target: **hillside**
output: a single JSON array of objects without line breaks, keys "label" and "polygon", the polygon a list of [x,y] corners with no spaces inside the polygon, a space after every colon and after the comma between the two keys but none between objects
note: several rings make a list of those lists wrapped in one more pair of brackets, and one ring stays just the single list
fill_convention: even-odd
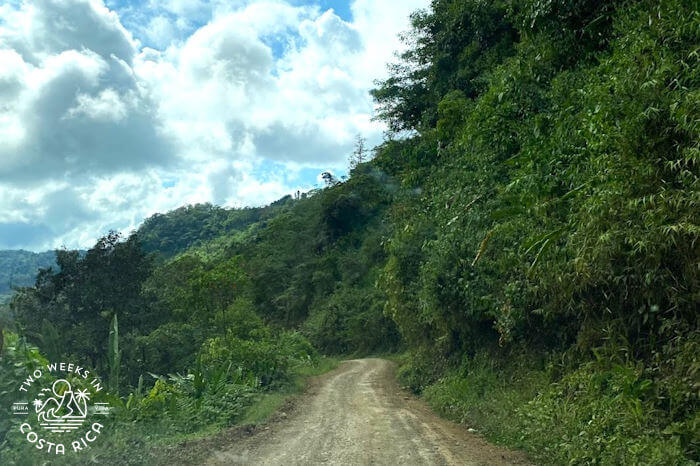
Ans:
[{"label": "hillside", "polygon": [[491,441],[524,450],[541,464],[695,464],[700,458],[697,376],[700,350],[697,311],[700,300],[700,233],[697,29],[698,13],[692,1],[459,2],[435,0],[429,10],[415,13],[405,52],[373,93],[383,120],[391,130],[370,161],[353,166],[349,180],[262,208],[226,209],[208,205],[191,206],[151,218],[132,236],[109,234],[84,255],[64,251],[57,255],[58,269],[12,299],[15,324],[39,350],[56,357],[74,353],[109,379],[111,392],[125,400],[118,429],[124,435],[95,454],[110,459],[145,432],[184,436],[240,422],[255,399],[288,388],[297,373],[318,367],[320,355],[338,356],[398,353],[400,383],[424,397],[440,414],[477,429]]},{"label": "hillside", "polygon": [[19,287],[30,286],[34,284],[38,270],[41,268],[51,267],[56,265],[54,252],[50,251],[39,253],[21,250],[0,250],[0,295],[6,295],[10,293],[13,287]]},{"label": "hillside", "polygon": [[[163,214],[156,214],[146,219],[139,227],[136,232],[145,251],[154,252],[165,258],[171,257],[192,247],[202,246],[218,238],[226,241],[237,233],[242,233],[279,212],[292,200],[290,195],[265,207],[253,208],[229,209],[207,204],[188,205]],[[33,286],[40,268],[56,267],[55,251],[49,251],[38,253],[21,250],[0,250],[0,302],[10,298],[13,287]]]},{"label": "hillside", "polygon": [[163,214],[156,214],[146,219],[139,227],[136,232],[146,252],[156,252],[165,257],[171,257],[191,247],[199,246],[212,240],[224,236],[232,237],[237,233],[245,232],[248,228],[271,217],[285,209],[286,205],[291,201],[291,196],[287,196],[267,206],[255,208],[224,208],[207,204],[188,205]]}]

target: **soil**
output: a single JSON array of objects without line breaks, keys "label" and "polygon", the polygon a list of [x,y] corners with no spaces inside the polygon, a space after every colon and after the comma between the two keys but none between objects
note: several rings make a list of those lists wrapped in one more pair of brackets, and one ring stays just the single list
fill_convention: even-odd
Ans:
[{"label": "soil", "polygon": [[345,361],[336,369],[312,380],[303,395],[291,398],[265,425],[240,427],[225,431],[213,438],[182,443],[170,452],[168,464],[246,465],[514,465],[530,464],[524,454],[490,444],[466,427],[438,417],[421,401],[399,388],[396,382],[394,363],[383,359],[371,358]]}]

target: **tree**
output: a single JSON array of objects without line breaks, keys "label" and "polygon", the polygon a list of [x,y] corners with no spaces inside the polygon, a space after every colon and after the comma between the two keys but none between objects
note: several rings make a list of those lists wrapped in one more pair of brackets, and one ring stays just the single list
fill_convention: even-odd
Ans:
[{"label": "tree", "polygon": [[367,161],[368,157],[367,156],[368,149],[366,147],[366,139],[359,132],[356,136],[354,149],[349,158],[349,165],[350,171],[357,167],[357,165],[361,164]]},{"label": "tree", "polygon": [[142,286],[153,270],[153,258],[144,252],[136,236],[132,235],[125,239],[117,232],[110,232],[83,255],[76,251],[58,250],[56,256],[59,270],[44,269],[39,272],[34,288],[25,288],[14,296],[11,305],[20,325],[33,341],[40,343],[46,333],[42,327],[43,322],[48,321],[62,337],[62,341],[70,341],[72,345],[61,345],[62,351],[82,358],[94,367],[103,364],[105,337],[111,317],[118,312],[123,335],[136,331],[142,332],[157,327],[160,317],[150,312],[152,308],[150,299],[142,293]]},{"label": "tree", "polygon": [[331,172],[327,171],[326,171],[321,174],[321,177],[328,188],[334,186],[339,183],[337,179]]}]

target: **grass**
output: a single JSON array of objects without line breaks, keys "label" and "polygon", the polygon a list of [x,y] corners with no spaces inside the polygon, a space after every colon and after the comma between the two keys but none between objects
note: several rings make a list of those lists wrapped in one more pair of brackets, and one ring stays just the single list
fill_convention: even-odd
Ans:
[{"label": "grass", "polygon": [[477,356],[467,369],[451,372],[424,390],[423,396],[433,409],[446,417],[475,429],[491,441],[517,448],[527,448],[527,444],[522,437],[521,427],[513,418],[513,414],[547,388],[548,378],[544,370],[509,367],[505,370],[495,367],[490,359]]},{"label": "grass", "polygon": [[392,353],[383,353],[379,355],[372,357],[377,357],[389,360],[399,365],[407,363],[409,361],[410,355],[408,352],[394,352]]},{"label": "grass", "polygon": [[320,358],[319,362],[315,365],[311,366],[309,365],[301,366],[295,369],[295,373],[297,377],[297,382],[306,380],[304,378],[321,375],[334,369],[338,366],[340,360],[333,357],[324,357],[326,356]]},{"label": "grass", "polygon": [[290,397],[291,393],[287,390],[280,392],[264,393],[250,406],[248,408],[238,424],[243,425],[257,425],[265,423],[285,402]]},{"label": "grass", "polygon": [[698,422],[697,414],[679,422],[658,408],[651,383],[640,364],[618,364],[607,361],[592,361],[568,368],[563,371],[525,354],[504,361],[484,352],[465,362],[461,368],[452,371],[424,389],[423,396],[435,410],[446,417],[475,429],[491,442],[525,450],[539,464],[694,464],[692,446],[688,446],[687,437],[692,436]]},{"label": "grass", "polygon": [[279,410],[290,397],[301,392],[305,387],[309,377],[318,376],[338,367],[339,359],[328,357],[321,357],[317,365],[311,366],[306,365],[295,368],[292,383],[280,391],[265,393],[261,394],[255,402],[248,407],[245,413],[237,424],[242,425],[257,425],[265,423],[273,414]]}]

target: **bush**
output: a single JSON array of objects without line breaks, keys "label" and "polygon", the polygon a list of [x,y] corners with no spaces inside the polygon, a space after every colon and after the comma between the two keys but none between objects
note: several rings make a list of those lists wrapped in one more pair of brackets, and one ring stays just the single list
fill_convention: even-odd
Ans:
[{"label": "bush", "polygon": [[543,361],[526,349],[517,354],[497,355],[492,352],[480,352],[472,359],[465,360],[459,370],[452,370],[431,385],[425,386],[425,397],[434,408],[450,418],[475,428],[492,440],[512,446],[526,449],[534,459],[546,464],[692,464],[698,450],[698,415],[695,411],[679,422],[659,407],[659,387],[649,376],[649,369],[640,364],[623,361],[613,362],[608,350],[601,349],[602,359],[574,367],[564,364],[561,379],[562,362],[567,356],[555,354]]},{"label": "bush", "polygon": [[282,332],[275,338],[259,340],[247,340],[238,338],[235,329],[227,332],[226,336],[209,339],[203,345],[199,355],[199,364],[209,371],[223,368],[236,370],[240,371],[244,378],[252,378],[264,388],[270,388],[279,386],[289,381],[291,369],[295,363],[306,363],[317,357],[316,352],[308,341],[298,333],[290,332]]}]

